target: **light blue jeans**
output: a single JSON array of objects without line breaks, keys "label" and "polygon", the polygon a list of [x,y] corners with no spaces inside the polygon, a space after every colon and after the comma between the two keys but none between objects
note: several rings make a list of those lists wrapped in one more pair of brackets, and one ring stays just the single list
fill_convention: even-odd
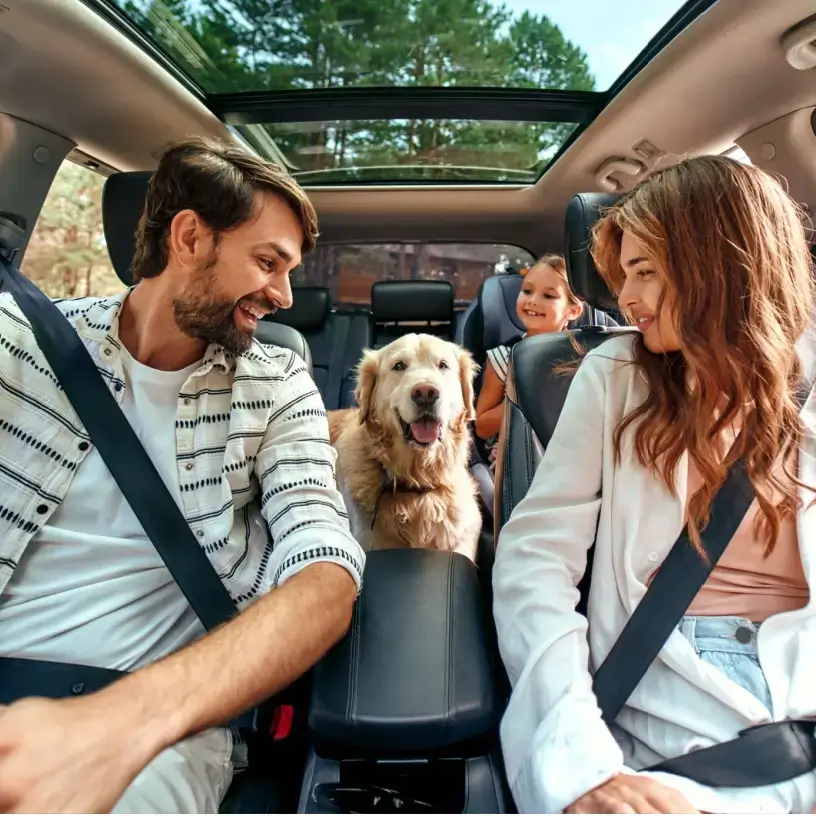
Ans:
[{"label": "light blue jeans", "polygon": [[737,617],[705,617],[685,616],[678,627],[694,647],[698,655],[708,663],[718,668],[732,680],[750,692],[773,713],[771,697],[767,682],[757,657],[757,640],[758,626],[750,621]]}]

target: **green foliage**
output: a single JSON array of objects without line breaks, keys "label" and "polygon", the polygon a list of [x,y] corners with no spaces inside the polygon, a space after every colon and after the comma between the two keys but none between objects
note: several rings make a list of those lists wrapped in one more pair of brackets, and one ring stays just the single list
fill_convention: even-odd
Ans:
[{"label": "green foliage", "polygon": [[[546,16],[526,13],[516,18],[503,5],[486,0],[118,0],[139,26],[207,91],[274,90],[378,86],[479,86],[562,89],[590,91],[596,87],[583,51],[564,37],[560,29]],[[535,169],[565,140],[575,125],[569,123],[467,122],[443,120],[333,122],[265,127],[295,171],[314,172],[349,167],[416,165]]]},{"label": "green foliage", "polygon": [[87,169],[66,161],[57,174],[42,209],[24,257],[22,271],[42,290],[52,297],[79,297],[89,295],[108,295],[122,290],[123,286],[111,268],[102,227],[102,177]]}]

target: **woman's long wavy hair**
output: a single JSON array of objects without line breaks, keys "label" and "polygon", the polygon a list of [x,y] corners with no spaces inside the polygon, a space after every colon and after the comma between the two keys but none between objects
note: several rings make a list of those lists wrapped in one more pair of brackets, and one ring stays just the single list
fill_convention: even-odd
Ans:
[{"label": "woman's long wavy hair", "polygon": [[[614,432],[615,453],[620,461],[623,433],[635,424],[634,450],[639,462],[657,475],[675,496],[677,466],[686,450],[698,468],[704,484],[689,500],[688,523],[692,541],[701,550],[699,532],[709,522],[711,502],[735,459],[742,455],[759,504],[756,533],[766,543],[766,555],[774,548],[782,518],[799,508],[796,452],[802,432],[795,392],[801,386],[802,372],[795,345],[814,319],[813,271],[800,210],[774,178],[758,168],[718,155],[690,159],[651,175],[604,213],[594,228],[592,255],[600,272],[612,291],[618,293],[624,285],[620,259],[622,234],[629,233],[642,244],[666,282],[656,316],[672,315],[682,350],[658,355],[648,350],[638,335],[634,360],[650,386],[647,400],[623,419]],[[728,452],[721,441],[723,431],[731,426],[742,431]],[[782,461],[784,478],[774,473],[777,461]]]}]

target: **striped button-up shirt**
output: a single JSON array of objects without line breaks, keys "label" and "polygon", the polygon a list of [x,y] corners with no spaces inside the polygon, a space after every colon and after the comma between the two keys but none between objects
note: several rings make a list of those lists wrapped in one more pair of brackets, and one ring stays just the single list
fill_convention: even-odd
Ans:
[{"label": "striped button-up shirt", "polygon": [[[249,351],[235,358],[216,343],[209,346],[198,368],[188,379],[179,393],[176,426],[176,457],[184,516],[236,604],[242,609],[310,563],[329,561],[345,567],[360,586],[365,554],[350,533],[347,514],[335,480],[336,454],[329,442],[325,407],[303,361],[291,351],[254,342]],[[26,320],[9,294],[0,294],[0,593],[5,588],[24,551],[63,500],[77,471],[93,444],[50,369]],[[113,395],[120,402],[126,388],[117,321],[128,291],[109,299],[84,298],[57,302],[86,346]]]}]

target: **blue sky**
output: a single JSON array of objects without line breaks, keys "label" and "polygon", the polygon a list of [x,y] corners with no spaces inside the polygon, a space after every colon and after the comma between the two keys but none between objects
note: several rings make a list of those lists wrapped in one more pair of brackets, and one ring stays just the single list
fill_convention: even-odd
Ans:
[{"label": "blue sky", "polygon": [[520,14],[526,11],[536,14],[545,14],[560,27],[566,38],[583,48],[586,53],[599,90],[606,90],[618,76],[682,5],[682,0],[504,0],[505,5],[513,12]]}]

